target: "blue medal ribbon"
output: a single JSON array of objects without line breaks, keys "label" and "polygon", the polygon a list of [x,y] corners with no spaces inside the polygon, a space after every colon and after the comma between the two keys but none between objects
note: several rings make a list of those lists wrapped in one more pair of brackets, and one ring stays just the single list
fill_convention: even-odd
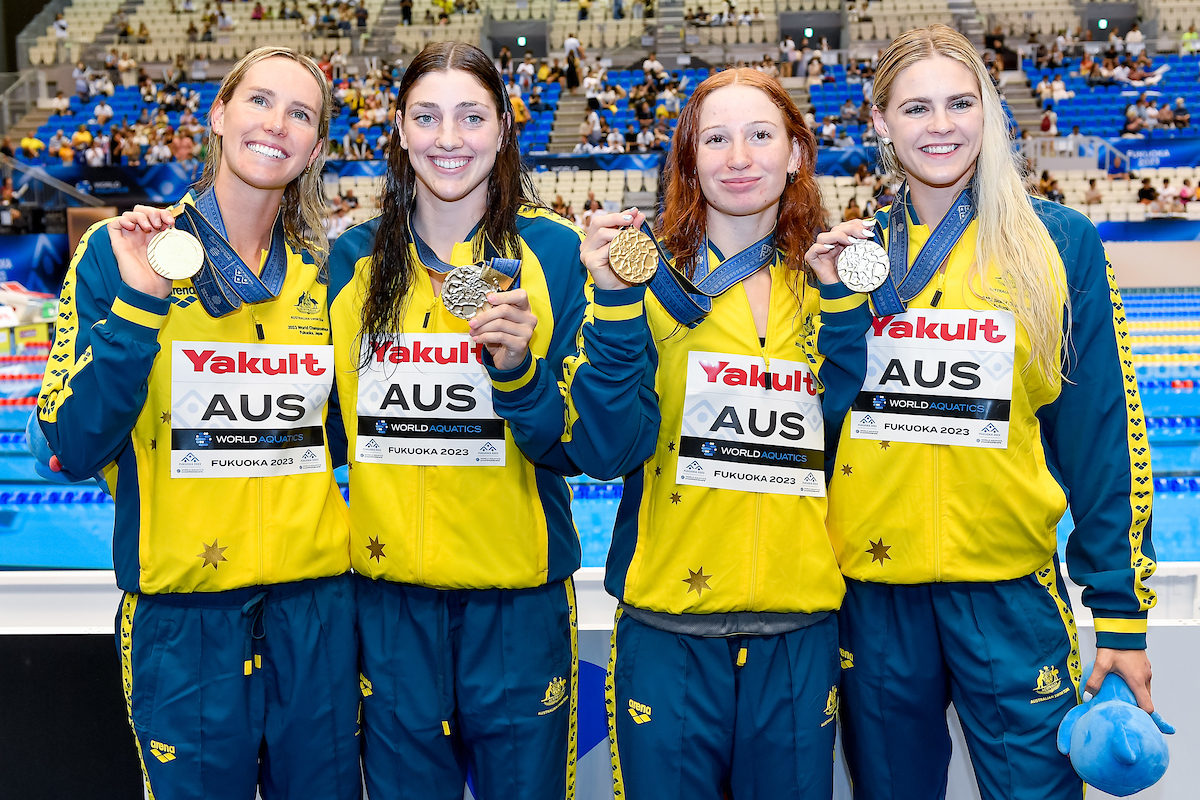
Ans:
[{"label": "blue medal ribbon", "polygon": [[[514,280],[510,290],[519,287],[520,259],[502,258],[498,256],[497,251],[485,234],[484,239],[484,264]],[[410,238],[414,244],[419,259],[425,267],[441,274],[448,274],[456,267],[441,260],[429,245],[420,238],[413,227],[410,219],[408,223]],[[482,224],[482,220],[472,229],[467,241],[472,241],[479,234]]]},{"label": "blue medal ribbon", "polygon": [[708,271],[709,242],[705,240],[701,258],[697,259],[696,271],[693,281],[689,279],[671,263],[672,257],[657,240],[648,224],[644,222],[641,229],[655,245],[659,255],[659,267],[649,282],[649,287],[671,317],[687,327],[694,327],[711,311],[713,299],[775,260],[777,254],[774,242],[774,231],[735,255],[722,261],[714,270]]},{"label": "blue medal ribbon", "polygon": [[267,258],[259,275],[249,268],[229,242],[215,193],[211,187],[197,196],[195,206],[185,204],[175,226],[190,233],[200,241],[205,254],[205,261],[200,271],[192,279],[199,301],[209,315],[215,318],[223,317],[238,310],[243,303],[254,304],[277,298],[286,276],[287,263],[286,240],[282,214],[277,214]]},{"label": "blue medal ribbon", "polygon": [[[905,313],[908,303],[921,292],[933,277],[962,237],[976,214],[972,180],[960,194],[934,230],[909,270],[907,256],[908,248],[907,219],[909,202],[907,184],[901,186],[891,207],[888,219],[888,237],[889,275],[882,286],[870,294],[877,315],[884,316]],[[880,231],[876,230],[876,238],[880,238]]]}]

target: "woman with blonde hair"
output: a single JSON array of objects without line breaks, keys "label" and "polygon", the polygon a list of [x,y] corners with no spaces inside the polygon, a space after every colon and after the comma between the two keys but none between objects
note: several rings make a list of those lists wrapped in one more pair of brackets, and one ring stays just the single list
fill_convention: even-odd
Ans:
[{"label": "woman with blonde hair", "polygon": [[[37,421],[62,472],[79,476],[103,475],[117,504],[113,549],[116,582],[124,592],[116,628],[125,697],[149,796],[160,798],[292,797],[350,800],[360,796],[357,653],[347,510],[335,481],[323,426],[334,373],[329,322],[320,176],[331,108],[330,90],[315,63],[287,48],[270,47],[248,53],[226,76],[211,109],[211,144],[202,178],[173,211],[141,206],[87,230],[62,285],[59,331],[38,402]],[[200,271],[185,279],[189,260]]]},{"label": "woman with blonde hair", "polygon": [[[1151,476],[1121,297],[1099,236],[1087,218],[1066,207],[1026,195],[998,96],[969,40],[944,25],[905,32],[882,54],[876,75],[873,114],[883,170],[905,178],[893,204],[877,214],[892,274],[871,296],[876,318],[867,337],[868,375],[841,431],[830,493],[828,527],[848,587],[841,622],[844,749],[856,792],[871,798],[944,797],[951,749],[944,711],[953,700],[965,733],[982,797],[1080,798],[1083,785],[1054,743],[1057,725],[1083,692],[1080,645],[1057,554],[1056,526],[1069,506],[1075,526],[1066,545],[1067,563],[1095,620],[1097,657],[1087,690],[1095,692],[1109,671],[1122,675],[1147,713],[1152,710],[1145,618],[1156,597],[1144,583],[1156,567],[1150,539]],[[826,260],[843,249],[830,239]]]},{"label": "woman with blonde hair", "polygon": [[581,252],[596,287],[581,335],[583,350],[567,367],[571,438],[582,469],[602,479],[624,475],[624,491],[606,567],[606,589],[619,600],[606,691],[616,795],[631,798],[830,798],[839,664],[836,613],[845,591],[825,529],[826,440],[861,383],[869,316],[866,300],[842,286],[831,263],[808,269],[801,257],[820,229],[823,212],[814,175],[817,142],[779,83],[751,68],[724,70],[701,83],[683,110],[665,171],[665,203],[658,235],[674,259],[660,265],[649,286],[628,284],[613,271],[630,248],[620,229],[642,226],[642,215],[634,210],[596,217]]}]

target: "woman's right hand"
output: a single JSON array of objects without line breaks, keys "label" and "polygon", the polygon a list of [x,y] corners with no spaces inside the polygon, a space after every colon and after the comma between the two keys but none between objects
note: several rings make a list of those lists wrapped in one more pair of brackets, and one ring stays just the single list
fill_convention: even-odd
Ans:
[{"label": "woman's right hand", "polygon": [[132,288],[145,294],[165,299],[171,294],[172,282],[156,273],[150,266],[147,255],[147,249],[150,242],[157,233],[174,226],[174,217],[169,210],[137,204],[132,211],[128,211],[109,222],[108,227],[112,247],[123,282]]},{"label": "woman's right hand", "polygon": [[805,254],[805,260],[823,284],[829,285],[841,282],[836,268],[837,258],[846,247],[859,241],[874,239],[875,217],[865,219],[854,219],[838,224],[828,231],[818,234],[816,241]]},{"label": "woman's right hand", "polygon": [[580,259],[588,270],[596,287],[605,290],[614,290],[627,288],[633,285],[624,281],[613,272],[609,262],[609,252],[610,244],[622,228],[629,227],[640,228],[646,217],[635,207],[628,210],[593,216],[587,230],[587,235],[580,249]]}]

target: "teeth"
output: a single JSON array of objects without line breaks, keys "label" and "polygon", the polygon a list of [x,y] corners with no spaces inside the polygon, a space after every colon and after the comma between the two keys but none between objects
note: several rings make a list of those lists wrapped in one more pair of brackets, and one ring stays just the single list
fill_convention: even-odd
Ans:
[{"label": "teeth", "polygon": [[930,154],[944,154],[952,152],[957,149],[957,145],[940,145],[936,146],[927,146],[921,149]]},{"label": "teeth", "polygon": [[251,143],[247,145],[248,149],[257,154],[268,157],[278,159],[282,159],[286,158],[286,154],[281,150],[269,146],[256,143]]},{"label": "teeth", "polygon": [[454,169],[465,166],[468,162],[468,159],[464,158],[449,159],[432,157],[431,160],[437,167],[445,169]]}]

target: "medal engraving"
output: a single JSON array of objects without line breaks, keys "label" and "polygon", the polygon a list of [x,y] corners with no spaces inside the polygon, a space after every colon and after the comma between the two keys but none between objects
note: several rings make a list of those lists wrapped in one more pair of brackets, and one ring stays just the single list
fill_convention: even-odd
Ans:
[{"label": "medal engraving", "polygon": [[185,280],[193,277],[200,271],[204,262],[204,251],[199,241],[188,232],[174,228],[167,228],[154,236],[147,247],[147,258],[152,269],[161,276],[169,280]]},{"label": "medal engraving", "polygon": [[[446,275],[442,285],[441,299],[448,312],[461,319],[468,320],[487,306],[486,297],[489,292],[501,291],[500,283],[485,278],[485,272],[506,277],[489,267],[477,264],[457,267]],[[508,279],[509,286],[513,280]]]},{"label": "medal engraving", "polygon": [[846,286],[855,292],[866,293],[874,291],[884,284],[889,273],[889,258],[886,250],[873,240],[863,240],[846,247],[839,256],[837,262],[837,269],[839,277]]},{"label": "medal engraving", "polygon": [[649,237],[635,228],[628,227],[622,229],[610,243],[609,256],[610,265],[614,273],[625,282],[633,284],[641,284],[650,280],[656,272],[658,264],[658,255],[654,244]]}]

